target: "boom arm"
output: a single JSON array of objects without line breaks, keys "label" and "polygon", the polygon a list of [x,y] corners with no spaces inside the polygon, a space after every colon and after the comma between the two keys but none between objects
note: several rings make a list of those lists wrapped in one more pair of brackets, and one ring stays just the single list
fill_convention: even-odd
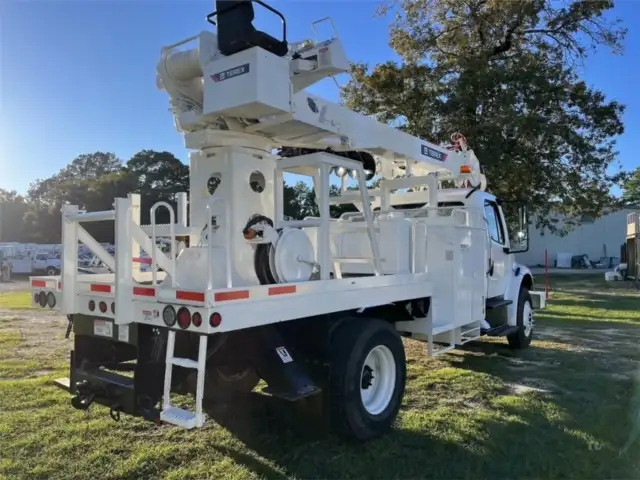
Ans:
[{"label": "boom arm", "polygon": [[[162,58],[158,66],[158,85],[170,93],[177,128],[185,133],[187,145],[192,148],[205,148],[215,143],[214,138],[230,134],[259,137],[271,148],[286,146],[343,151],[364,151],[376,156],[376,173],[388,179],[403,175],[423,175],[438,171],[442,177],[465,180],[484,189],[485,181],[475,154],[464,145],[442,147],[413,136],[361,114],[307,93],[304,88],[324,78],[349,70],[349,62],[338,37],[319,43],[308,41],[289,45],[289,52],[284,56],[279,56],[258,46],[247,48],[231,55],[223,55],[218,49],[218,38],[210,32],[203,32],[197,36],[163,49]],[[198,46],[190,50],[176,50],[179,45],[196,40]]]}]

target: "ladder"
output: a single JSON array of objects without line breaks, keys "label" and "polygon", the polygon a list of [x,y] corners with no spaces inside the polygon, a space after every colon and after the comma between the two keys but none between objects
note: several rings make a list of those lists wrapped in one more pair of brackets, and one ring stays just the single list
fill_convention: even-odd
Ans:
[{"label": "ladder", "polygon": [[[198,357],[197,361],[191,359],[178,357],[174,357],[175,341],[175,330],[170,329],[168,333],[166,355],[166,359],[162,410],[160,414],[160,420],[189,429],[196,427],[203,427],[205,419],[202,407],[207,351],[207,335],[200,335],[199,342]],[[195,411],[191,411],[176,407],[171,404],[171,397],[172,371],[174,366],[178,366],[197,370],[196,397]]]}]

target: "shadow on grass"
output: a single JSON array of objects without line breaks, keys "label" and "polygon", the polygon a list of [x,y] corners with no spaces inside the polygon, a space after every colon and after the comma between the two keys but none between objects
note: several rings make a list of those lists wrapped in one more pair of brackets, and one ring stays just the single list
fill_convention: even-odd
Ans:
[{"label": "shadow on grass", "polygon": [[[257,475],[269,478],[394,478],[485,478],[527,476],[572,476],[563,461],[552,461],[535,456],[531,458],[520,458],[524,450],[545,448],[578,449],[584,446],[582,441],[551,425],[544,416],[518,407],[509,408],[509,413],[515,420],[505,422],[489,419],[481,421],[482,439],[471,436],[463,441],[451,441],[440,438],[437,432],[411,430],[396,428],[389,434],[377,440],[362,444],[344,440],[317,429],[315,421],[302,421],[291,413],[291,406],[259,395],[254,396],[236,404],[224,414],[212,412],[213,418],[269,463],[227,446],[211,446],[252,471]],[[273,468],[270,463],[277,465],[280,469]]]},{"label": "shadow on grass", "polygon": [[[540,462],[557,463],[575,454],[574,460],[588,463],[591,467],[581,470],[586,478],[615,477],[628,478],[632,476],[636,478],[640,427],[640,397],[633,393],[637,390],[634,379],[637,375],[637,362],[640,357],[638,348],[630,344],[621,351],[619,348],[585,352],[580,350],[589,340],[577,334],[569,342],[569,348],[544,348],[534,343],[531,348],[523,351],[513,351],[505,344],[480,342],[468,344],[465,349],[469,354],[462,355],[451,362],[453,366],[497,377],[515,390],[521,386],[534,389],[533,395],[556,410],[559,421],[549,429],[537,431],[550,442],[557,440],[557,428],[571,433],[572,441],[561,446],[555,455],[546,447],[537,453],[542,455]],[[530,426],[543,426],[535,412],[528,411],[518,414],[528,419]],[[631,439],[634,454],[622,451]],[[610,322],[601,322],[602,328],[611,328]],[[560,465],[555,465],[559,472],[566,470]],[[568,328],[578,329],[580,325],[571,326],[564,324]],[[577,471],[571,473],[566,469],[568,475],[575,475]],[[607,346],[601,337],[601,345]],[[568,342],[564,336],[561,342]],[[503,357],[505,361],[494,358]]]},{"label": "shadow on grass", "polygon": [[[471,409],[454,406],[442,407],[437,404],[434,412],[403,408],[399,427],[380,439],[362,444],[344,440],[327,433],[319,396],[297,405],[257,394],[240,397],[230,405],[209,408],[208,413],[215,421],[230,431],[260,457],[254,457],[225,445],[211,445],[260,476],[271,478],[295,477],[300,478],[546,478],[555,477],[578,478],[631,478],[637,467],[637,450],[619,455],[630,436],[633,387],[632,379],[620,379],[608,374],[615,368],[609,360],[610,354],[583,354],[567,350],[536,347],[515,353],[504,344],[479,342],[467,345],[465,351],[446,357],[451,366],[497,377],[505,383],[505,391],[498,394],[483,408]],[[410,429],[404,419],[412,414],[426,416]],[[536,389],[525,394],[513,392],[513,386],[523,384]]]}]

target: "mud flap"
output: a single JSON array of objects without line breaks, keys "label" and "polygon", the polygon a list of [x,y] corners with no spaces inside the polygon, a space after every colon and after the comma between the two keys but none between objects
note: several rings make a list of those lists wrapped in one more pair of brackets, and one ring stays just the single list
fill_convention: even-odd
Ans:
[{"label": "mud flap", "polygon": [[259,375],[267,382],[268,386],[262,391],[274,396],[291,401],[298,400],[318,393],[322,390],[315,385],[302,362],[296,361],[296,354],[286,345],[282,336],[275,327],[270,326],[261,328],[259,335],[260,353],[255,363]]},{"label": "mud flap", "polygon": [[542,291],[538,291],[531,290],[529,293],[532,303],[533,308],[537,310],[546,308],[546,292]]}]

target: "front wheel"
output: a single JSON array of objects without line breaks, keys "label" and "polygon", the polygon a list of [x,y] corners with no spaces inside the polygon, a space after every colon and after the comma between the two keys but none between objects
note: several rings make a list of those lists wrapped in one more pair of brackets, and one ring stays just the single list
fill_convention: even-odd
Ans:
[{"label": "front wheel", "polygon": [[529,291],[524,287],[520,289],[518,300],[517,313],[517,325],[519,328],[517,332],[507,336],[509,346],[514,349],[522,349],[527,348],[530,344],[533,336],[534,318],[534,313],[530,296]]},{"label": "front wheel", "polygon": [[389,323],[376,319],[350,319],[334,333],[332,340],[330,403],[333,427],[341,434],[363,441],[378,437],[390,429],[398,413],[404,392],[406,379],[406,363],[403,343],[396,330]]}]

